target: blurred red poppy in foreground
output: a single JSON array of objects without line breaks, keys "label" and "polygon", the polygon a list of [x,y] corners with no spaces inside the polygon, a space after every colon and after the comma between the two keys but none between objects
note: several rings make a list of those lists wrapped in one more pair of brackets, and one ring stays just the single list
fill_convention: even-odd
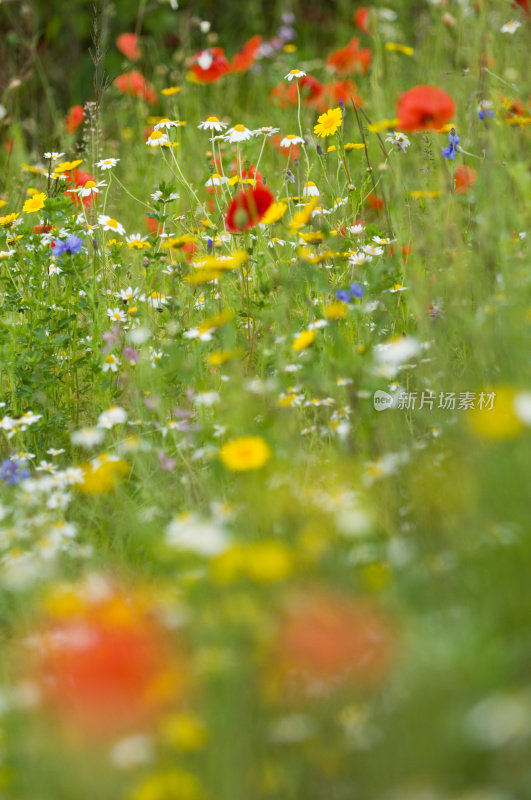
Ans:
[{"label": "blurred red poppy in foreground", "polygon": [[371,684],[383,678],[390,666],[394,648],[394,637],[389,624],[373,606],[365,601],[352,599],[330,592],[318,591],[294,597],[288,608],[281,626],[277,650],[278,662],[283,672],[288,676],[316,681],[334,680],[342,683]]},{"label": "blurred red poppy in foreground", "polygon": [[140,51],[138,36],[133,33],[124,33],[117,37],[116,42],[117,48],[129,59],[133,61],[138,60],[141,56],[141,49]]},{"label": "blurred red poppy in foreground", "polygon": [[454,189],[455,193],[466,193],[468,189],[474,186],[477,176],[477,171],[463,164],[456,166],[454,174]]},{"label": "blurred red poppy in foreground", "polygon": [[262,39],[261,35],[255,35],[250,40],[245,43],[239,52],[235,54],[232,60],[232,71],[239,72],[248,70],[256,60]]},{"label": "blurred red poppy in foreground", "polygon": [[219,47],[215,47],[202,51],[194,56],[190,68],[193,76],[196,82],[205,83],[211,83],[216,81],[224,75],[231,71],[231,67],[226,58],[223,48]]},{"label": "blurred red poppy in foreground", "polygon": [[65,118],[65,126],[68,133],[75,133],[79,126],[82,122],[84,118],[84,108],[80,105],[75,105],[70,108],[69,112]]},{"label": "blurred red poppy in foreground", "polygon": [[96,600],[76,596],[71,608],[56,614],[35,639],[38,650],[36,657],[36,679],[41,686],[45,707],[67,726],[90,738],[107,737],[148,725],[175,695],[177,687],[177,663],[166,633],[138,600],[112,593]]},{"label": "blurred red poppy in foreground", "polygon": [[353,20],[356,26],[363,32],[369,35],[371,32],[368,26],[368,20],[370,12],[370,8],[366,7],[360,7],[355,11],[353,16]]},{"label": "blurred red poppy in foreground", "polygon": [[227,230],[233,233],[241,232],[251,228],[258,224],[263,215],[274,201],[274,197],[270,191],[259,182],[255,186],[238,193],[232,200],[228,208],[225,218]]},{"label": "blurred red poppy in foreground", "polygon": [[455,104],[451,97],[440,88],[428,85],[419,85],[402,94],[397,102],[398,129],[402,131],[421,131],[431,129],[439,129],[447,122],[451,120],[455,112]]},{"label": "blurred red poppy in foreground", "polygon": [[354,38],[344,47],[336,50],[327,58],[326,62],[327,66],[335,70],[339,77],[346,76],[354,72],[361,72],[364,74],[367,72],[372,60],[372,51],[367,48],[363,48],[359,49],[359,39]]},{"label": "blurred red poppy in foreground", "polygon": [[120,75],[113,81],[113,85],[120,91],[127,94],[144,99],[151,105],[156,103],[157,99],[157,94],[139,71],[135,70]]}]

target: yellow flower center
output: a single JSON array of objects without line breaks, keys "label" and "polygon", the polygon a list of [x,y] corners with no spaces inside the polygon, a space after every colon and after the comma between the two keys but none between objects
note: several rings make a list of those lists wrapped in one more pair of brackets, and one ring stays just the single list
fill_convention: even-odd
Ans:
[{"label": "yellow flower center", "polygon": [[151,134],[150,138],[153,140],[160,138],[162,138],[163,134],[159,131],[153,131]]},{"label": "yellow flower center", "polygon": [[210,116],[207,118],[207,122],[219,122],[219,118],[215,116]]},{"label": "yellow flower center", "polygon": [[85,184],[85,188],[93,188],[97,186],[96,182],[92,180],[88,180]]},{"label": "yellow flower center", "polygon": [[244,131],[245,129],[244,125],[240,124],[238,124],[234,126],[234,130],[237,131]]},{"label": "yellow flower center", "polygon": [[117,228],[118,223],[116,219],[112,218],[107,221],[108,228],[109,227],[113,228]]}]

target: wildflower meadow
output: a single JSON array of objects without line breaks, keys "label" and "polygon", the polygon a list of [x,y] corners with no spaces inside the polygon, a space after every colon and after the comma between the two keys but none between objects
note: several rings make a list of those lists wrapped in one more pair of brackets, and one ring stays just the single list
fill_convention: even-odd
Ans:
[{"label": "wildflower meadow", "polygon": [[0,7],[0,798],[10,800],[531,800],[531,459],[530,84],[529,0],[379,0],[369,7],[341,0],[210,3],[205,0],[2,1]]}]

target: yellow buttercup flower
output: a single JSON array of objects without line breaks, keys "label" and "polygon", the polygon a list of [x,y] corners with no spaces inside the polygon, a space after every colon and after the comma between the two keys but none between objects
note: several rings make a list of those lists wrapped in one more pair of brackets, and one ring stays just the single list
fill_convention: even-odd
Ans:
[{"label": "yellow buttercup flower", "polygon": [[305,330],[298,334],[294,340],[292,346],[295,351],[299,351],[313,344],[317,334],[317,330],[314,329],[310,330]]},{"label": "yellow buttercup flower", "polygon": [[390,42],[386,42],[384,46],[387,51],[394,52],[398,52],[410,56],[414,54],[414,50],[411,46],[395,43]]},{"label": "yellow buttercup flower", "polygon": [[224,444],[221,448],[220,453],[220,458],[223,464],[229,469],[233,471],[245,471],[262,468],[272,455],[271,450],[268,444],[262,436],[250,436],[233,439]]},{"label": "yellow buttercup flower", "polygon": [[418,199],[427,198],[433,199],[438,197],[442,194],[440,190],[412,190],[410,193],[410,197],[414,199]]},{"label": "yellow buttercup flower", "polygon": [[100,457],[100,464],[89,464],[84,467],[83,482],[79,485],[79,489],[86,494],[101,494],[110,492],[114,489],[118,481],[119,476],[129,473],[129,464],[125,461],[121,459],[115,459],[104,460]]},{"label": "yellow buttercup flower", "polygon": [[61,174],[76,168],[82,163],[82,159],[78,159],[73,161],[68,161],[62,162],[55,167],[54,167],[53,175]]},{"label": "yellow buttercup flower", "polygon": [[[511,387],[498,386],[484,393],[486,400],[484,407],[478,403],[467,412],[467,421],[474,433],[486,439],[497,440],[510,438],[520,433],[525,428],[518,414],[516,400],[519,393]],[[494,394],[493,402],[488,402],[492,394]]]},{"label": "yellow buttercup flower", "polygon": [[396,129],[399,122],[398,118],[394,118],[392,119],[385,119],[379,122],[373,123],[368,125],[368,130],[372,133],[379,133],[386,130],[392,129]]},{"label": "yellow buttercup flower", "polygon": [[212,563],[213,574],[216,581],[222,584],[227,584],[243,579],[250,579],[263,584],[273,583],[284,580],[290,576],[293,571],[294,563],[292,554],[285,544],[272,540],[267,540],[246,544],[236,544],[215,558]]},{"label": "yellow buttercup flower", "polygon": [[204,724],[196,715],[189,713],[179,713],[170,716],[163,720],[161,728],[162,737],[170,746],[180,751],[187,752],[194,752],[204,748],[208,740],[208,732]]},{"label": "yellow buttercup flower", "polygon": [[330,109],[318,117],[318,122],[314,127],[314,133],[318,136],[322,138],[335,134],[342,123],[342,112],[340,107]]},{"label": "yellow buttercup flower", "polygon": [[203,800],[205,794],[199,781],[194,775],[176,768],[169,769],[153,773],[144,778],[140,784],[128,796],[128,800]]},{"label": "yellow buttercup flower", "polygon": [[38,211],[44,207],[45,200],[47,199],[47,195],[42,192],[37,192],[30,197],[24,204],[23,208],[23,212],[30,213]]},{"label": "yellow buttercup flower", "polygon": [[199,327],[201,333],[217,328],[234,318],[234,313],[228,309],[224,309],[218,314],[211,317],[207,318],[203,321]]},{"label": "yellow buttercup flower", "polygon": [[293,233],[306,225],[311,218],[313,212],[319,201],[319,197],[313,197],[303,208],[302,210],[294,214],[289,226],[290,233]]},{"label": "yellow buttercup flower", "polygon": [[8,215],[0,217],[0,226],[7,228],[12,226],[15,221],[21,214],[14,212]]},{"label": "yellow buttercup flower", "polygon": [[331,320],[335,320],[344,318],[348,312],[348,304],[344,302],[341,301],[328,304],[324,307],[324,312],[326,317]]},{"label": "yellow buttercup flower", "polygon": [[161,90],[161,93],[166,96],[170,96],[179,93],[182,89],[178,86],[170,86],[172,87],[168,87]]},{"label": "yellow buttercup flower", "polygon": [[345,151],[348,152],[359,149],[363,149],[367,146],[363,143],[355,142],[347,142],[344,146]]},{"label": "yellow buttercup flower", "polygon": [[260,221],[263,224],[272,224],[280,220],[284,215],[288,207],[286,203],[282,202],[274,202],[268,209],[262,217]]}]

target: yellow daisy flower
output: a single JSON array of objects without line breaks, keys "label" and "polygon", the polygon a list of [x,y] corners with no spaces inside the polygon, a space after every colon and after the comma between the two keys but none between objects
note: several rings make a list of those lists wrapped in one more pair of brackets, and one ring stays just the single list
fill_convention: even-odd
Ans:
[{"label": "yellow daisy flower", "polygon": [[261,468],[271,456],[271,450],[268,444],[262,436],[250,436],[230,440],[221,447],[220,454],[220,458],[223,464],[229,469],[233,471],[246,471]]},{"label": "yellow daisy flower", "polygon": [[314,133],[319,137],[324,138],[335,134],[342,123],[342,112],[340,107],[330,109],[318,117],[318,123],[314,127]]}]

